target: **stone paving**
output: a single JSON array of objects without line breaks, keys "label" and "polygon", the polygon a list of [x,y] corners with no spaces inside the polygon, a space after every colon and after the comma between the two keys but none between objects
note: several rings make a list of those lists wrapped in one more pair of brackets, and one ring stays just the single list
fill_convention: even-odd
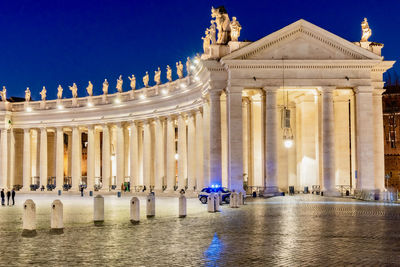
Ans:
[{"label": "stone paving", "polygon": [[[223,266],[340,266],[348,265],[379,266],[400,265],[400,206],[336,198],[328,198],[306,195],[279,197],[268,199],[252,199],[238,209],[231,209],[225,205],[219,213],[212,214],[206,212],[206,205],[201,205],[197,199],[188,199],[188,217],[183,219],[177,218],[177,199],[167,198],[156,198],[156,217],[152,219],[145,219],[145,199],[141,197],[141,223],[133,226],[129,221],[129,197],[123,197],[119,199],[114,196],[105,196],[105,224],[101,228],[92,225],[92,199],[88,197],[82,199],[76,196],[60,197],[64,204],[65,229],[62,235],[53,235],[49,233],[50,204],[57,196],[21,196],[17,197],[17,207],[0,207],[0,266],[50,265],[55,266]],[[33,238],[21,238],[21,220],[23,199],[28,197],[32,197],[37,204],[38,210],[38,235]]]}]

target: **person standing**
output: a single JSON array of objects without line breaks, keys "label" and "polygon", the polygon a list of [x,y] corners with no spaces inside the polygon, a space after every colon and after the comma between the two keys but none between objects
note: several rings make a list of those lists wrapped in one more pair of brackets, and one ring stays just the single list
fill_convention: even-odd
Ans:
[{"label": "person standing", "polygon": [[8,189],[6,194],[7,196],[7,206],[9,206],[9,204],[11,193]]},{"label": "person standing", "polygon": [[11,192],[12,204],[13,206],[15,203],[15,197],[16,191],[15,193],[14,187]]},{"label": "person standing", "polygon": [[5,196],[4,189],[2,189],[0,193],[1,199],[1,205],[4,206],[5,204]]},{"label": "person standing", "polygon": [[81,195],[82,198],[83,196],[84,192],[83,194],[84,189],[83,185],[81,185],[80,189]]}]

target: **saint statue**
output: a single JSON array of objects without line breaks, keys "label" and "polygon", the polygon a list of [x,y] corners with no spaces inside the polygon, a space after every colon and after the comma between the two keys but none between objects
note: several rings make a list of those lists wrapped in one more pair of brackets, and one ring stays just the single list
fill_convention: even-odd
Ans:
[{"label": "saint statue", "polygon": [[75,98],[77,97],[77,91],[78,89],[76,83],[75,84],[74,82],[72,86],[69,86],[69,90],[70,89],[72,93],[72,97]]},{"label": "saint statue", "polygon": [[232,20],[230,24],[231,34],[230,32],[231,40],[234,41],[238,41],[239,35],[240,37],[240,32],[242,28],[239,22],[238,22],[236,17],[232,17]]},{"label": "saint statue", "polygon": [[211,43],[212,44],[216,44],[216,27],[214,23],[212,22],[210,27],[209,30],[209,35]]},{"label": "saint statue", "polygon": [[189,57],[187,57],[186,66],[187,75],[189,76],[191,72],[191,61]]},{"label": "saint statue", "polygon": [[207,54],[210,47],[211,38],[210,37],[210,30],[208,29],[206,29],[205,33],[205,37],[202,37],[203,43],[203,50],[205,54]]},{"label": "saint statue", "polygon": [[156,84],[157,85],[161,84],[160,75],[161,77],[161,71],[159,66],[157,71],[155,71],[155,73],[154,80]]},{"label": "saint statue", "polygon": [[369,27],[369,25],[367,21],[367,18],[364,18],[364,20],[361,24],[362,31],[362,35],[361,42],[368,42],[368,38],[371,36],[372,32],[372,31]]},{"label": "saint statue", "polygon": [[60,99],[62,98],[63,89],[60,84],[57,89],[58,90],[57,94],[57,98]]},{"label": "saint statue", "polygon": [[176,61],[177,74],[179,78],[179,79],[183,78],[183,63],[182,65],[181,61],[177,62]]},{"label": "saint statue", "polygon": [[119,93],[122,93],[122,86],[123,84],[122,75],[120,75],[117,81],[116,89],[117,89]]},{"label": "saint statue", "polygon": [[28,102],[30,101],[31,97],[31,92],[28,86],[27,89],[25,91],[25,101]]},{"label": "saint statue", "polygon": [[146,70],[146,74],[143,78],[143,81],[144,85],[146,88],[150,86],[148,85],[149,81],[149,76],[147,71]]},{"label": "saint statue", "polygon": [[6,88],[7,87],[3,86],[3,89],[0,93],[1,97],[3,102],[6,102],[7,101],[6,96]]},{"label": "saint statue", "polygon": [[167,65],[167,69],[166,74],[167,79],[170,83],[172,80],[172,70],[169,65]]},{"label": "saint statue", "polygon": [[222,6],[217,8],[216,9],[212,7],[211,12],[211,17],[215,19],[211,21],[212,25],[214,22],[217,26],[218,34],[217,44],[227,44],[230,40],[230,30],[231,32],[230,25],[230,21],[226,9]]},{"label": "saint statue", "polygon": [[108,94],[108,90],[109,84],[106,78],[105,81],[104,80],[102,90],[104,95],[107,95]]},{"label": "saint statue", "polygon": [[42,102],[43,101],[47,100],[46,99],[47,90],[46,89],[44,85],[43,88],[41,92],[40,93]]},{"label": "saint statue", "polygon": [[130,86],[132,90],[135,90],[136,88],[136,79],[134,75],[132,73],[132,77],[130,77],[128,76],[129,80],[130,78]]},{"label": "saint statue", "polygon": [[93,85],[90,80],[88,83],[88,85],[86,89],[89,96],[92,96],[93,92]]}]

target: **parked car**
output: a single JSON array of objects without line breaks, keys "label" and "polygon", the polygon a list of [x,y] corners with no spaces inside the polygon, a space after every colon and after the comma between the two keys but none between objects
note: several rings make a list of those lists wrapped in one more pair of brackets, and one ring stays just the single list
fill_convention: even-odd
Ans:
[{"label": "parked car", "polygon": [[222,201],[228,204],[229,204],[230,200],[231,191],[228,189],[224,187],[217,186],[213,186],[211,187],[207,187],[202,189],[200,193],[198,195],[199,200],[203,203],[201,204],[206,204],[207,202],[208,196],[212,193],[217,193],[217,194],[221,193],[222,199]]}]

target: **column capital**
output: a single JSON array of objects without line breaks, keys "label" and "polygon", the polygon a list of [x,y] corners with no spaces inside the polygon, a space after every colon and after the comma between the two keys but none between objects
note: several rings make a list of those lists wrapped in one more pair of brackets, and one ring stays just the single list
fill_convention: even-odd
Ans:
[{"label": "column capital", "polygon": [[334,90],[338,89],[337,88],[336,86],[321,86],[318,91],[322,94],[332,94]]},{"label": "column capital", "polygon": [[244,88],[245,87],[241,86],[230,85],[229,87],[228,85],[226,92],[227,94],[234,93],[239,93],[241,94]]},{"label": "column capital", "polygon": [[273,94],[275,93],[276,95],[277,91],[278,93],[279,87],[269,86],[265,86],[264,88],[263,86],[263,90],[267,93],[265,94]]},{"label": "column capital", "polygon": [[222,91],[223,90],[209,90],[208,93],[209,91],[209,95],[210,99],[218,99],[218,101],[221,95]]},{"label": "column capital", "polygon": [[377,97],[381,97],[382,95],[386,90],[387,89],[383,89],[379,88],[380,89],[374,89],[373,92],[373,96]]},{"label": "column capital", "polygon": [[354,88],[354,90],[355,94],[366,93],[372,93],[373,89],[373,87],[371,86],[358,86]]}]

